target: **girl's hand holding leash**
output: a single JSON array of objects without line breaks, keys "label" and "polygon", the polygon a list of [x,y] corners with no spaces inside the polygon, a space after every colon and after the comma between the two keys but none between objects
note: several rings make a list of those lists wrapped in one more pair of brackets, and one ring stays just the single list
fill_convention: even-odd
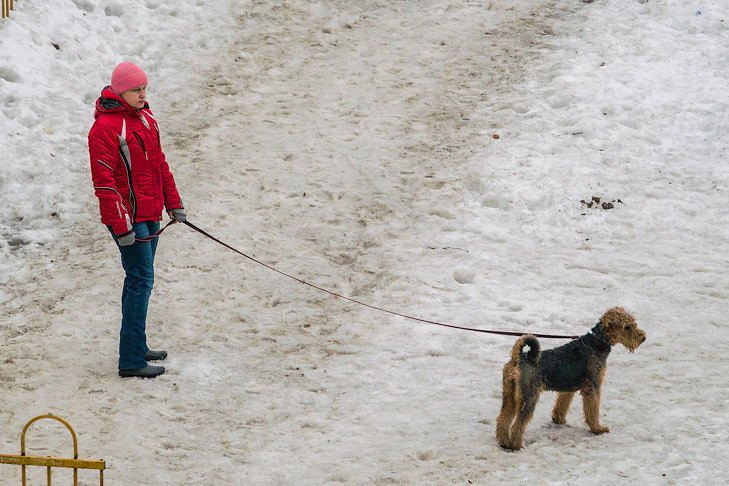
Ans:
[{"label": "girl's hand holding leash", "polygon": [[185,208],[177,208],[169,211],[168,212],[169,217],[176,222],[185,222],[186,220],[186,215],[184,209]]}]

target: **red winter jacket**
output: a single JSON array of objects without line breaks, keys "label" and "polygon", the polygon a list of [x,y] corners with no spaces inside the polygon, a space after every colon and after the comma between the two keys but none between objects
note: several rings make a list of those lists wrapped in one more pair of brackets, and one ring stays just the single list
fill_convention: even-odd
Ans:
[{"label": "red winter jacket", "polygon": [[109,87],[105,87],[96,103],[95,121],[89,133],[88,140],[92,176],[95,192],[99,202],[102,223],[111,226],[116,235],[122,235],[132,230],[132,223],[162,219],[163,208],[169,210],[183,207],[182,203],[161,147],[158,125],[147,104],[141,110],[134,109]]}]

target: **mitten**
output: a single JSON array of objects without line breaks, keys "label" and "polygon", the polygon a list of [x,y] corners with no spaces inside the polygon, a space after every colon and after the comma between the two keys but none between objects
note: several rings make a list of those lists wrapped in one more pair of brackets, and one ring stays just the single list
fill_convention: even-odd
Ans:
[{"label": "mitten", "polygon": [[118,235],[117,238],[118,244],[121,246],[127,246],[131,245],[135,242],[136,236],[135,231],[131,231],[122,235]]},{"label": "mitten", "polygon": [[172,219],[176,222],[185,222],[186,220],[186,216],[185,212],[183,208],[177,208],[169,211],[168,212],[169,215],[171,219]]}]

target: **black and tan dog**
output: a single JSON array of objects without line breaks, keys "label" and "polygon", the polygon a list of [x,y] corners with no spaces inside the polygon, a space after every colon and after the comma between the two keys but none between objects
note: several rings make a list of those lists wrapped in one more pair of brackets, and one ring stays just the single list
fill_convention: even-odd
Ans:
[{"label": "black and tan dog", "polygon": [[[559,392],[552,413],[552,420],[559,425],[565,423],[568,410],[575,393],[580,390],[583,400],[583,407],[586,423],[594,434],[607,433],[609,429],[599,424],[599,413],[601,389],[606,370],[606,361],[613,345],[620,343],[632,353],[646,338],[645,332],[637,327],[634,317],[622,308],[616,307],[607,311],[596,326],[587,334],[560,347],[541,352],[538,340],[532,335],[522,336],[511,350],[511,360],[503,368],[503,398],[501,412],[497,419],[496,434],[499,444],[506,449],[518,450],[522,448],[522,439],[526,426],[532,417],[541,392],[547,390]],[[530,347],[526,353],[522,352],[525,346]]]}]

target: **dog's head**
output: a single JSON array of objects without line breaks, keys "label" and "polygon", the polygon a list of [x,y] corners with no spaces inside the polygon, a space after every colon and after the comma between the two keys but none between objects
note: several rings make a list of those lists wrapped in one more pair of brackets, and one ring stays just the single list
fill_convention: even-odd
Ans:
[{"label": "dog's head", "polygon": [[620,307],[615,307],[607,311],[602,317],[601,322],[604,328],[606,336],[610,339],[612,345],[619,343],[623,345],[632,353],[646,340],[646,333],[637,326],[635,319],[631,314]]}]

